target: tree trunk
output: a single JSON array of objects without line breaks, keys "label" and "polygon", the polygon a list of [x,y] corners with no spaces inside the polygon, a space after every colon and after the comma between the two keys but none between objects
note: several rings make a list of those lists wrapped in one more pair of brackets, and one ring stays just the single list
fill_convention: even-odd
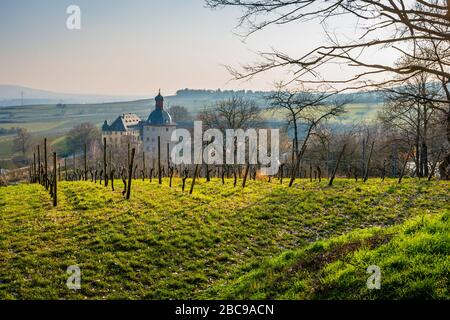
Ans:
[{"label": "tree trunk", "polygon": [[442,151],[442,149],[440,149],[438,154],[432,167],[430,173],[428,177],[428,181],[430,181],[434,175],[437,164],[439,161]]},{"label": "tree trunk", "polygon": [[297,156],[295,164],[293,168],[291,178],[289,183],[289,187],[291,187],[293,184],[296,178],[300,165],[301,160],[306,149],[306,143],[307,141],[305,137],[305,141],[300,152]]},{"label": "tree trunk", "polygon": [[346,144],[344,144],[344,145],[341,152],[338,157],[335,168],[334,169],[331,178],[329,182],[329,186],[332,186],[332,184],[335,178],[337,171],[338,170],[341,159],[344,153],[346,148]]},{"label": "tree trunk", "polygon": [[403,177],[406,169],[407,164],[412,152],[412,148],[408,153],[404,162],[401,173],[399,178],[398,183],[401,183]]},{"label": "tree trunk", "polygon": [[366,182],[368,180],[369,172],[369,168],[371,159],[374,146],[375,141],[373,141],[371,145],[371,147],[368,158],[366,166],[365,170],[366,169],[364,177],[364,180],[362,181]]}]

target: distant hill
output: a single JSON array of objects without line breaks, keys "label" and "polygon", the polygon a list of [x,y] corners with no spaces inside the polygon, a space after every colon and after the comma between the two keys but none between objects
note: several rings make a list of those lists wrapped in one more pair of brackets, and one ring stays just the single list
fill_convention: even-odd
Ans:
[{"label": "distant hill", "polygon": [[[66,104],[93,104],[134,101],[152,97],[150,92],[148,97],[136,96],[77,94],[60,93],[25,87],[12,85],[0,85],[0,107],[14,106],[29,105]],[[272,92],[263,91],[241,90],[229,90],[187,89],[182,89],[177,91],[175,96],[166,96],[167,100],[170,104],[177,104],[188,101],[188,104],[192,103],[197,106],[220,100],[229,98],[235,95],[244,96],[250,99],[254,99],[260,104],[264,104],[264,99]],[[382,95],[376,91],[369,91],[337,95],[353,102],[351,103],[375,103],[382,102]]]},{"label": "distant hill", "polygon": [[82,94],[76,94],[60,93],[36,89],[21,86],[9,85],[0,85],[0,107],[11,106],[18,106],[22,105],[22,94],[23,96],[23,105],[54,104],[62,103],[65,104],[85,104],[102,103],[124,101],[128,101],[140,99],[144,97],[126,96],[100,95]]},{"label": "distant hill", "polygon": [[[182,89],[177,91],[175,96],[171,98],[188,99],[202,99],[217,100],[230,98],[235,95],[242,96],[259,101],[263,100],[273,92],[263,91],[241,90],[233,91],[235,90],[224,90],[216,89],[218,90],[198,89]],[[364,91],[366,92],[344,93],[332,97],[331,99],[337,98],[347,100],[352,103],[379,103],[383,101],[383,94],[379,91]]]}]

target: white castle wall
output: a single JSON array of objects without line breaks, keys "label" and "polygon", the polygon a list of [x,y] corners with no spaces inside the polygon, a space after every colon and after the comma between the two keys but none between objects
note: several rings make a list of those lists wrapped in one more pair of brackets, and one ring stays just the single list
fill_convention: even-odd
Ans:
[{"label": "white castle wall", "polygon": [[167,168],[168,164],[167,149],[167,145],[169,145],[169,161],[170,159],[170,153],[175,143],[171,142],[171,138],[172,132],[176,129],[176,125],[161,125],[157,126],[148,124],[144,124],[143,129],[143,135],[142,137],[145,155],[150,167],[152,167],[154,163],[154,168],[157,169],[158,165],[158,136],[160,136],[161,146],[161,167]]}]

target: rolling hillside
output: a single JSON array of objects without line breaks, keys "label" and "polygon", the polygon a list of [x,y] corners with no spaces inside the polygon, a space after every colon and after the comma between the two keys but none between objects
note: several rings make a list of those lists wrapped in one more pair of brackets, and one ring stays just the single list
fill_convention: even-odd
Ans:
[{"label": "rolling hillside", "polygon": [[[449,182],[431,182],[406,179],[400,185],[394,180],[369,180],[366,184],[338,178],[331,189],[325,180],[321,183],[299,180],[293,188],[267,181],[249,181],[247,189],[236,187],[228,179],[224,187],[216,178],[210,183],[200,181],[193,196],[181,192],[180,180],[176,179],[173,188],[169,188],[167,179],[162,185],[134,180],[131,201],[124,200],[119,189],[114,191],[90,182],[61,182],[59,188],[59,206],[53,209],[48,193],[39,185],[21,185],[2,188],[0,194],[0,299],[150,299],[241,298],[338,298],[343,299],[366,298],[373,299],[428,298],[448,299],[449,251]],[[368,291],[366,287],[366,268],[374,263],[382,269],[381,290]],[[80,265],[82,276],[81,291],[71,291],[66,288],[66,268],[72,265]],[[121,189],[121,182],[116,180],[116,188]]]}]

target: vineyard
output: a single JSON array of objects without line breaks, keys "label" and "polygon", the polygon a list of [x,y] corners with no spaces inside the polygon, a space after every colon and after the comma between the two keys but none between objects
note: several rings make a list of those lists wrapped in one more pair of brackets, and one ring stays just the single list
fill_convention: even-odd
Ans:
[{"label": "vineyard", "polygon": [[[160,179],[133,179],[130,200],[124,197],[120,179],[109,181],[108,189],[100,181],[58,181],[58,204],[54,207],[49,190],[37,183],[3,187],[0,194],[0,299],[117,299],[274,298],[337,298],[344,299],[367,298],[389,299],[412,298],[448,298],[449,252],[449,182],[414,178],[390,179],[371,178],[365,182],[337,177],[331,187],[327,179],[299,179],[289,188],[289,179],[248,179],[244,189],[240,178],[236,187],[232,178],[211,177],[209,183],[203,176],[197,179],[194,192],[182,191],[183,177],[173,176]],[[382,271],[381,290],[369,291],[366,286],[366,268],[374,264],[380,266]],[[67,267],[71,265],[80,265],[82,279],[81,291],[67,290]],[[111,182],[118,187],[112,191]],[[190,185],[192,178],[184,182]]]}]

